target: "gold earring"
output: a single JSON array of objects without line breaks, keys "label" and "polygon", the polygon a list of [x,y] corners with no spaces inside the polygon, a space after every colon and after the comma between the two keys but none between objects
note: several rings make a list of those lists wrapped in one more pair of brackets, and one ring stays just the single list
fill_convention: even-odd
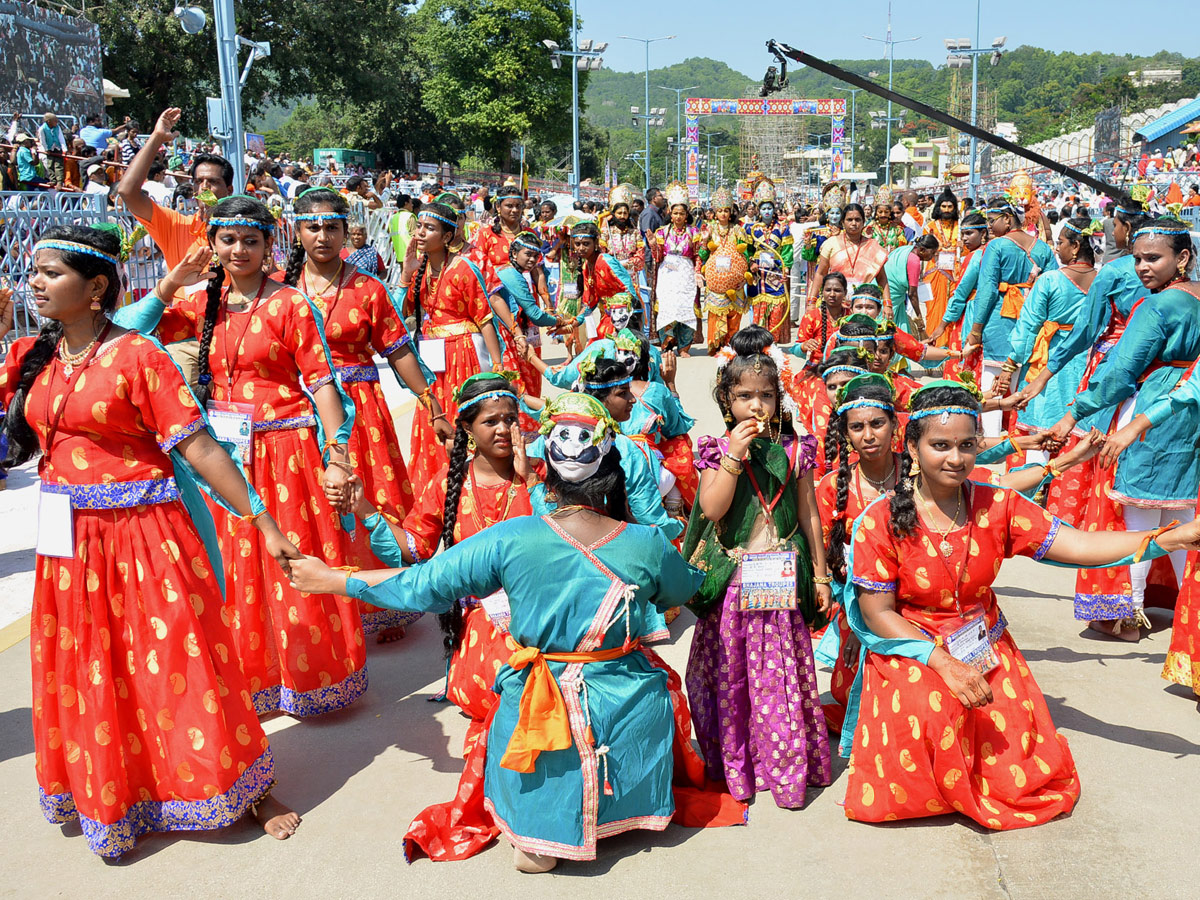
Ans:
[{"label": "gold earring", "polygon": [[468,435],[467,444],[467,448],[469,452],[474,453],[477,449],[477,444],[475,439],[473,435]]},{"label": "gold earring", "polygon": [[90,304],[90,309],[93,311],[99,311],[102,307],[100,299],[98,297],[94,297]]},{"label": "gold earring", "polygon": [[1186,277],[1186,273],[1187,271],[1185,263],[1180,263],[1178,267],[1178,274],[1180,278]]},{"label": "gold earring", "polygon": [[915,457],[912,461],[909,472],[909,477],[914,478],[920,474],[920,467],[919,462]]}]

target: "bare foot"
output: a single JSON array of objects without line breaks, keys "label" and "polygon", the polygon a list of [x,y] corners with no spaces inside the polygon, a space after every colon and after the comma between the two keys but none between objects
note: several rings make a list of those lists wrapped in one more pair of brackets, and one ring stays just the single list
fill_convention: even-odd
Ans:
[{"label": "bare foot", "polygon": [[1088,628],[1109,637],[1115,637],[1128,642],[1138,642],[1140,638],[1140,631],[1134,624],[1129,624],[1128,620],[1097,620],[1089,622]]},{"label": "bare foot", "polygon": [[251,814],[267,834],[279,840],[285,840],[294,834],[301,821],[301,816],[278,801],[272,795],[268,794],[255,805],[251,807]]},{"label": "bare foot", "polygon": [[546,856],[525,852],[514,846],[514,865],[518,871],[530,874],[538,874],[548,872],[555,868],[558,863],[558,857]]},{"label": "bare foot", "polygon": [[406,630],[404,626],[395,626],[381,630],[377,635],[376,639],[378,644],[384,644],[402,640],[406,635]]}]

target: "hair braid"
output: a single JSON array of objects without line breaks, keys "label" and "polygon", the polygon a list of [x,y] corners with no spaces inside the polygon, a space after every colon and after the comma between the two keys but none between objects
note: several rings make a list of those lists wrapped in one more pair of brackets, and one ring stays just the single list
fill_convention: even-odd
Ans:
[{"label": "hair braid", "polygon": [[295,287],[298,283],[300,275],[306,260],[306,253],[298,235],[291,248],[285,270],[284,279],[285,283]]},{"label": "hair braid", "polygon": [[55,320],[47,320],[21,364],[18,383],[6,413],[0,420],[0,426],[9,438],[8,455],[3,461],[3,468],[19,466],[35,456],[40,450],[38,438],[26,419],[25,408],[29,390],[37,377],[52,359],[63,332],[61,324]]},{"label": "hair braid", "polygon": [[917,513],[914,498],[915,478],[908,474],[912,465],[912,458],[906,441],[900,459],[900,473],[893,496],[890,501],[890,529],[894,537],[900,539],[910,536],[917,528]]},{"label": "hair braid", "polygon": [[212,379],[210,353],[214,330],[221,303],[221,295],[224,279],[224,269],[218,262],[210,270],[217,273],[217,277],[211,279],[207,286],[207,297],[202,332],[199,340],[198,359],[198,384],[196,392],[197,398],[202,408],[206,405],[212,394]]},{"label": "hair braid", "polygon": [[421,296],[422,285],[428,264],[428,256],[425,252],[419,256],[412,285],[413,305],[415,319],[414,336],[414,341],[419,342],[422,321]]},{"label": "hair braid", "polygon": [[820,306],[821,318],[821,328],[820,341],[818,349],[819,357],[817,362],[824,361],[827,344],[827,327],[829,314],[823,302]]},{"label": "hair braid", "polygon": [[[468,473],[467,433],[461,420],[457,425],[446,478],[446,494],[443,512],[442,542],[446,548],[453,546],[459,504],[464,483]],[[464,620],[463,610],[460,603],[455,602],[450,611],[437,616],[444,636],[443,642],[447,659],[456,651],[461,636]]]},{"label": "hair braid", "polygon": [[839,445],[840,459],[836,484],[835,514],[832,522],[826,554],[829,571],[844,581],[849,577],[846,571],[845,546],[848,530],[846,520],[846,512],[849,494],[850,470],[848,449],[845,445],[845,437],[840,426],[842,419],[838,417],[839,426],[833,434]]},{"label": "hair braid", "polygon": [[827,471],[832,470],[840,455],[840,448],[837,437],[837,427],[838,417],[831,413],[830,418],[825,428],[824,443],[825,466]]}]

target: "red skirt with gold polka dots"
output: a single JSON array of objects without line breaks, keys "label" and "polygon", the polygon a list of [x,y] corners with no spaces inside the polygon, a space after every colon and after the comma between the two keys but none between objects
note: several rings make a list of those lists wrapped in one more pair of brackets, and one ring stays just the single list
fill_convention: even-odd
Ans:
[{"label": "red skirt with gold polka dots", "polygon": [[45,817],[55,824],[79,818],[90,849],[103,856],[118,856],[130,850],[140,835],[153,831],[214,829],[237,821],[273,784],[273,761],[234,648],[229,625],[231,610],[224,606],[206,551],[182,503],[173,501],[126,508],[75,510],[74,521],[77,552],[74,558],[38,557],[31,632],[36,773]]},{"label": "red skirt with gold polka dots", "polygon": [[1002,664],[986,676],[995,700],[982,708],[965,709],[935,672],[914,660],[870,654],[865,662],[861,705],[849,768],[845,811],[848,818],[874,823],[960,812],[985,827],[1002,831],[1040,824],[1072,809],[1080,794],[1080,783],[1066,739],[1057,733],[1042,695],[1024,659],[1006,631],[994,645]]},{"label": "red skirt with gold polka dots", "polygon": [[[226,570],[226,588],[235,645],[259,714],[280,710],[298,716],[312,716],[343,708],[359,697],[367,687],[365,644],[357,600],[333,595],[300,593],[289,586],[288,578],[269,554],[257,528],[217,508],[217,529]],[[350,541],[322,490],[323,463],[313,427],[293,427],[276,430],[256,430],[248,477],[285,536],[304,553],[318,556],[332,565],[346,565],[350,556]]]},{"label": "red skirt with gold polka dots", "polygon": [[[349,444],[351,463],[357,476],[362,479],[366,498],[384,516],[394,522],[402,522],[413,504],[413,490],[398,443],[395,427],[374,367],[370,366],[368,380],[349,375],[347,371],[369,368],[364,366],[338,368],[344,386],[355,405],[355,420]],[[385,609],[358,601],[364,634],[373,634],[387,628],[405,626],[420,618],[421,613]],[[371,550],[368,529],[357,527],[351,542],[350,564],[366,569],[388,568],[390,564],[379,561]]]}]

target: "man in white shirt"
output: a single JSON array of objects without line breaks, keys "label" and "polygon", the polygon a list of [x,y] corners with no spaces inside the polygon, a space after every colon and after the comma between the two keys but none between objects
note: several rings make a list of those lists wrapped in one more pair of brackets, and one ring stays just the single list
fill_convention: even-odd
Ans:
[{"label": "man in white shirt", "polygon": [[166,170],[165,166],[160,162],[156,162],[151,165],[146,182],[143,185],[143,191],[157,204],[161,206],[170,206],[173,193],[172,188],[166,185],[164,181]]},{"label": "man in white shirt", "polygon": [[103,165],[96,163],[88,167],[86,173],[87,181],[84,189],[84,193],[104,195],[106,209],[110,193],[110,188],[107,181],[107,170]]}]

